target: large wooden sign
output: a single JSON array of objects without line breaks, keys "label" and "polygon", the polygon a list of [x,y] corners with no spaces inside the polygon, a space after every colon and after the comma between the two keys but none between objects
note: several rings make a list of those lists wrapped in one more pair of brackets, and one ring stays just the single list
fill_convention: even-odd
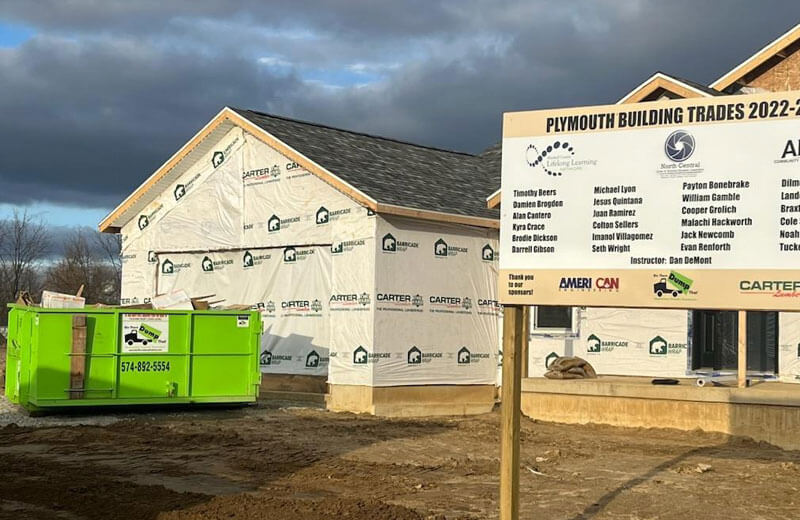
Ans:
[{"label": "large wooden sign", "polygon": [[502,303],[673,308],[800,310],[800,92],[736,96],[510,113],[504,116],[500,248],[500,296]]}]

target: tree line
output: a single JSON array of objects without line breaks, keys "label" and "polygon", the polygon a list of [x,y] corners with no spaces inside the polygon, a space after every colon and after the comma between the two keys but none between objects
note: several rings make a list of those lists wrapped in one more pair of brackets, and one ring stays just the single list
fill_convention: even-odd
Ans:
[{"label": "tree line", "polygon": [[0,301],[2,308],[0,319],[4,325],[7,320],[7,303],[14,302],[20,292],[27,291],[38,301],[43,290],[75,294],[83,284],[82,294],[88,303],[119,304],[121,276],[120,235],[100,233],[88,228],[49,229],[40,218],[27,212],[14,211],[13,215],[0,220]]}]

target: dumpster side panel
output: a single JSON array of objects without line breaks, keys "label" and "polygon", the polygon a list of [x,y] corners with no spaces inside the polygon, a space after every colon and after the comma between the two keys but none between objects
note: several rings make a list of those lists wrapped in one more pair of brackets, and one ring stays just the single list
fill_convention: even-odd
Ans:
[{"label": "dumpster side panel", "polygon": [[36,313],[32,337],[30,368],[31,379],[30,384],[30,400],[34,405],[40,400],[65,400],[69,399],[70,377],[70,353],[72,341],[72,315],[67,313]]},{"label": "dumpster side panel", "polygon": [[259,320],[251,312],[240,316],[232,315],[194,314],[192,336],[192,398],[207,398],[218,397],[222,398],[243,397],[250,401],[255,398],[253,365],[258,347],[253,345],[252,328],[259,325]]},{"label": "dumpster side panel", "polygon": [[86,336],[86,343],[84,398],[89,399],[106,399],[115,397],[115,375],[117,363],[116,355],[117,347],[115,314],[92,313],[87,315],[86,322],[87,331]]},{"label": "dumpster side panel", "polygon": [[5,394],[8,400],[14,403],[19,403],[19,376],[21,371],[20,360],[20,353],[19,324],[21,317],[19,312],[12,310],[8,316],[8,329],[6,351]]}]

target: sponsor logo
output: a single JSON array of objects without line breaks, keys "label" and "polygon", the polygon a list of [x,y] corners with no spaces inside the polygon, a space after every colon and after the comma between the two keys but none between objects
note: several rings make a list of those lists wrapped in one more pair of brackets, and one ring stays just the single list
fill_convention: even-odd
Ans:
[{"label": "sponsor logo", "polygon": [[650,340],[649,345],[649,351],[650,355],[661,357],[670,354],[681,354],[686,352],[687,348],[687,343],[670,343],[659,334]]},{"label": "sponsor logo", "polygon": [[368,364],[368,352],[363,346],[359,346],[354,350],[353,355],[353,364]]},{"label": "sponsor logo", "polygon": [[495,253],[492,247],[488,244],[486,244],[482,249],[482,255],[481,257],[483,261],[487,261],[489,262],[493,261],[495,257]]},{"label": "sponsor logo", "polygon": [[468,248],[457,247],[448,244],[443,238],[439,238],[434,244],[434,256],[438,258],[444,258],[450,256],[455,256],[461,253],[468,253]]},{"label": "sponsor logo", "polygon": [[327,224],[329,221],[329,212],[323,205],[316,211],[316,224],[318,225]]},{"label": "sponsor logo", "polygon": [[693,280],[676,271],[672,271],[667,275],[657,275],[657,281],[653,285],[653,293],[657,298],[670,297],[676,298],[681,295],[696,294],[696,291],[690,291],[693,284]]},{"label": "sponsor logo", "polygon": [[431,306],[430,312],[451,313],[469,314],[473,306],[471,297],[459,297],[436,295],[429,296],[429,302]]},{"label": "sponsor logo", "polygon": [[686,161],[694,153],[696,146],[695,140],[693,136],[684,130],[676,130],[669,135],[665,141],[664,146],[665,155],[672,161],[677,163]]},{"label": "sponsor logo", "polygon": [[223,163],[225,159],[225,155],[223,151],[215,151],[212,156],[211,163],[212,161],[212,165],[215,169],[218,167]]},{"label": "sponsor logo", "polygon": [[604,341],[594,334],[590,334],[587,339],[587,352],[592,353],[609,352],[614,350],[617,348],[625,348],[629,346],[629,342],[620,340],[614,341]]},{"label": "sponsor logo", "polygon": [[378,304],[378,310],[410,312],[421,312],[424,305],[424,298],[419,294],[414,295],[403,293],[379,293],[376,294],[376,301]]},{"label": "sponsor logo", "polygon": [[255,169],[244,171],[242,173],[242,182],[249,185],[254,184],[262,184],[277,181],[281,175],[281,170],[279,165],[275,164],[271,168],[269,167]]},{"label": "sponsor logo", "polygon": [[424,363],[428,363],[435,359],[440,359],[443,357],[443,353],[439,352],[423,352],[416,346],[412,346],[407,353],[407,364],[412,365],[420,365]]},{"label": "sponsor logo", "polygon": [[780,158],[773,161],[776,163],[797,163],[800,159],[800,139],[792,140],[794,139],[788,139],[783,148]]},{"label": "sponsor logo", "polygon": [[656,172],[663,177],[693,177],[702,172],[703,170],[699,161],[688,162],[687,160],[693,155],[697,147],[696,141],[692,135],[684,130],[675,130],[668,135],[664,142],[664,152],[666,157],[671,162],[662,162]]},{"label": "sponsor logo", "polygon": [[266,350],[261,353],[260,358],[260,366],[272,366],[279,365],[283,362],[289,362],[293,361],[293,356],[286,354],[276,354]]},{"label": "sponsor logo", "polygon": [[536,145],[532,143],[528,145],[525,151],[525,160],[528,166],[541,171],[548,176],[559,177],[565,173],[581,171],[588,166],[596,166],[598,160],[588,159],[579,159],[575,157],[576,150],[569,142],[555,141],[545,144]]},{"label": "sponsor logo", "polygon": [[560,357],[557,353],[553,352],[552,352],[545,357],[545,369],[549,369],[551,365],[554,361]]},{"label": "sponsor logo", "polygon": [[390,253],[403,252],[410,248],[417,248],[419,247],[417,242],[403,241],[397,239],[390,233],[386,233],[381,240],[381,248],[383,252]]},{"label": "sponsor logo", "polygon": [[331,245],[331,252],[333,255],[337,255],[352,251],[356,247],[365,245],[365,242],[362,238],[357,240],[353,240],[341,242]]},{"label": "sponsor logo", "polygon": [[649,345],[649,353],[652,355],[666,355],[668,350],[668,343],[662,336],[657,336],[650,340]]},{"label": "sponsor logo", "polygon": [[354,293],[350,294],[333,294],[329,300],[329,305],[332,310],[366,310],[371,302],[370,294],[364,292],[359,295]]},{"label": "sponsor logo", "polygon": [[316,351],[312,350],[306,357],[305,366],[307,368],[316,368],[320,366],[320,361],[321,359],[319,355]]},{"label": "sponsor logo", "polygon": [[795,298],[800,297],[800,280],[741,280],[739,283],[740,292],[744,294],[766,294],[775,297],[788,297]]},{"label": "sponsor logo", "polygon": [[176,201],[179,201],[186,193],[186,188],[184,184],[178,184],[175,188],[173,194],[174,192],[174,197]]},{"label": "sponsor logo", "polygon": [[281,308],[284,313],[283,316],[320,316],[320,313],[323,307],[322,302],[318,299],[310,300],[299,299],[295,300],[285,300],[281,301]]},{"label": "sponsor logo", "polygon": [[620,281],[618,277],[600,277],[596,278],[588,277],[562,277],[559,282],[559,291],[618,291],[620,286]]},{"label": "sponsor logo", "polygon": [[491,299],[479,298],[477,301],[478,314],[485,315],[489,315],[496,316],[502,314],[502,306],[496,299]]}]

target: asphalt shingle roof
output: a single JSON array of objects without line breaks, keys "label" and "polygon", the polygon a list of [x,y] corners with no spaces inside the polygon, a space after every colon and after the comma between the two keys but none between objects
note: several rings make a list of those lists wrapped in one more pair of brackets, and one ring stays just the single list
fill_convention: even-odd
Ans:
[{"label": "asphalt shingle roof", "polygon": [[232,108],[236,112],[349,184],[381,203],[417,209],[478,217],[499,218],[499,210],[487,208],[485,199],[500,183],[500,150],[493,147],[480,155],[475,155],[423,146],[396,140],[263,113],[251,110]]}]

